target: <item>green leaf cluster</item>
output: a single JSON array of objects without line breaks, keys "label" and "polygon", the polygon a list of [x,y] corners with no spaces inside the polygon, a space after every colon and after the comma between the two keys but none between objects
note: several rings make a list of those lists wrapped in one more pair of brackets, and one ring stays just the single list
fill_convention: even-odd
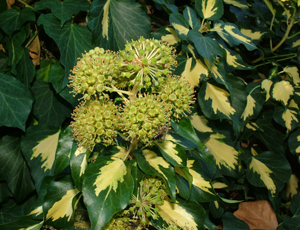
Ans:
[{"label": "green leaf cluster", "polygon": [[[300,113],[300,28],[299,23],[300,1],[266,0],[197,0],[180,2],[160,0],[146,1],[122,0],[64,0],[20,1],[6,7],[0,7],[0,176],[1,229],[46,229],[48,225],[60,229],[122,229],[217,229],[220,224],[225,229],[249,229],[247,218],[241,220],[234,215],[239,203],[260,200],[269,201],[276,215],[279,229],[298,229],[300,224],[299,205],[300,129],[299,125]],[[115,136],[114,144],[104,145],[100,143],[90,150],[78,146],[72,135],[72,111],[77,106],[82,95],[72,96],[68,87],[70,73],[84,53],[96,47],[112,52],[125,49],[127,42],[135,41],[141,37],[160,40],[173,46],[177,64],[171,73],[187,80],[194,88],[196,101],[189,116],[169,123],[173,128],[160,139],[147,146],[125,137],[121,134]],[[165,194],[162,202],[151,201],[151,205],[142,202],[141,194],[152,193],[143,187],[148,179],[161,181]],[[108,93],[117,107],[123,103],[124,98],[112,91]]]}]

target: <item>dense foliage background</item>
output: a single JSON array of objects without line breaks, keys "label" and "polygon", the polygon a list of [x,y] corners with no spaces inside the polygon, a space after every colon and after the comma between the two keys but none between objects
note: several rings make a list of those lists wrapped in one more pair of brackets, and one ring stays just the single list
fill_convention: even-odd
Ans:
[{"label": "dense foliage background", "polygon": [[[300,60],[300,0],[193,0],[189,1],[161,0],[145,1],[123,0],[48,0],[36,1],[26,0],[10,1],[0,0],[0,181],[1,229],[46,229],[52,227],[59,229],[102,229],[110,220],[121,219],[122,210],[132,203],[132,195],[137,193],[139,185],[146,175],[162,179],[169,196],[159,208],[159,219],[150,218],[147,227],[151,229],[222,229],[300,229],[300,196],[298,192],[300,153],[300,130],[299,126],[300,82],[299,72]],[[68,86],[70,72],[84,52],[97,47],[115,51],[124,49],[126,42],[142,37],[165,41],[176,48],[176,60],[178,64],[172,73],[186,79],[195,89],[196,101],[189,116],[172,122],[172,127],[165,140],[152,147],[135,149],[129,160],[122,160],[131,145],[129,140],[119,138],[118,146],[97,145],[92,152],[78,147],[73,138],[70,125],[72,112],[79,102],[80,95],[73,97]],[[119,229],[143,229],[142,222],[128,220],[127,226]],[[115,176],[110,185],[98,180],[99,172]],[[150,158],[145,155],[147,151],[152,153]],[[102,192],[95,195],[95,191],[100,188]],[[121,170],[126,171],[120,177]]]}]

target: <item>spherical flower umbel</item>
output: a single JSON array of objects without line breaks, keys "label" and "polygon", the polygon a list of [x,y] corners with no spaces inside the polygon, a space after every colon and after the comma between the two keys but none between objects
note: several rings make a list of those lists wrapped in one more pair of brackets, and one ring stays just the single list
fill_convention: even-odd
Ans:
[{"label": "spherical flower umbel", "polygon": [[177,120],[191,112],[190,109],[190,105],[194,103],[194,91],[190,84],[185,79],[177,77],[178,76],[172,76],[174,77],[161,78],[159,79],[160,83],[158,86],[153,88],[153,92],[154,91],[159,94],[158,95],[158,99],[159,98],[167,104],[169,110],[172,111],[172,116]]},{"label": "spherical flower umbel", "polygon": [[176,64],[176,58],[172,47],[165,43],[161,41],[154,39],[146,39],[142,37],[136,41],[128,42],[125,46],[125,50],[119,51],[119,55],[122,57],[120,65],[122,74],[121,75],[126,77],[131,80],[130,84],[142,88],[149,88],[160,76],[168,75]]},{"label": "spherical flower umbel", "polygon": [[102,48],[97,47],[82,55],[82,58],[79,58],[77,64],[73,69],[69,78],[70,82],[69,87],[72,87],[72,93],[76,95],[79,94],[84,94],[83,99],[87,100],[91,99],[93,95],[98,95],[101,99],[103,96],[107,97],[106,93],[113,90],[112,85],[116,84],[120,72],[119,68],[117,64],[119,57],[116,53],[110,51],[106,51]]},{"label": "spherical flower umbel", "polygon": [[71,122],[72,131],[76,141],[78,142],[79,146],[92,150],[97,143],[102,143],[105,145],[110,145],[113,143],[117,133],[117,127],[119,123],[119,116],[117,107],[111,101],[107,100],[101,100],[103,101],[95,100],[90,100],[86,102],[81,102],[79,106],[75,108],[74,112],[72,114],[73,122]]},{"label": "spherical flower umbel", "polygon": [[145,144],[150,144],[154,135],[158,132],[159,128],[169,122],[169,118],[170,116],[169,111],[164,103],[158,99],[153,95],[148,95],[139,95],[139,97],[134,97],[129,100],[126,104],[122,110],[121,123],[121,129],[125,135],[130,139],[137,138],[137,140]]}]

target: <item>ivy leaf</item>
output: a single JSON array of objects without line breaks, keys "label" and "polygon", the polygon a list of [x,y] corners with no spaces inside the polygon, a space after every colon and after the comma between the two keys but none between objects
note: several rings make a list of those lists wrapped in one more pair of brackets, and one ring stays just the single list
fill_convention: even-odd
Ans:
[{"label": "ivy leaf", "polygon": [[289,137],[288,141],[288,145],[291,152],[292,153],[297,155],[298,157],[298,161],[300,164],[300,130],[298,127],[296,130],[292,132],[292,133]]},{"label": "ivy leaf", "polygon": [[28,166],[22,154],[21,149],[20,138],[11,136],[5,136],[0,139],[0,180],[6,181],[10,191],[13,193],[13,197],[19,202],[21,202],[31,192],[35,189]]},{"label": "ivy leaf", "polygon": [[176,195],[175,187],[176,189],[175,173],[174,169],[169,162],[168,162],[161,156],[155,153],[159,151],[156,149],[144,149],[143,151],[139,150],[135,150],[133,154],[137,159],[138,164],[140,168],[141,168],[143,172],[149,175],[155,175],[161,177],[164,181],[165,182],[168,189],[169,194],[172,200],[175,201]]},{"label": "ivy leaf", "polygon": [[196,0],[195,2],[195,6],[197,11],[201,18],[213,21],[220,19],[223,15],[224,11],[223,1],[221,0]]},{"label": "ivy leaf", "polygon": [[45,177],[49,175],[53,175],[52,170],[54,163],[55,159],[55,155],[59,139],[60,130],[58,128],[41,125],[30,126],[26,131],[25,136],[22,137],[21,142],[21,148],[25,158],[30,168],[32,176],[35,182],[35,186],[38,192],[39,192],[42,182]]},{"label": "ivy leaf", "polygon": [[221,47],[225,50],[226,54],[226,64],[230,66],[231,68],[241,70],[250,70],[256,68],[253,66],[251,66],[244,62],[244,61],[239,53],[221,45]]},{"label": "ivy leaf", "polygon": [[151,29],[151,20],[143,10],[140,4],[133,2],[129,0],[124,1],[116,0],[109,0],[105,1],[101,0],[94,0],[91,5],[88,17],[88,21],[87,25],[91,30],[93,34],[93,44],[96,46],[103,47],[104,49],[117,50],[123,49],[127,41],[136,40],[141,36],[148,37]]},{"label": "ivy leaf", "polygon": [[78,147],[77,144],[78,143],[73,142],[73,144],[70,159],[70,164],[72,177],[76,187],[77,188],[81,191],[82,189],[83,183],[84,177],[85,179],[85,174],[88,163],[87,158],[87,150],[82,147]]},{"label": "ivy leaf", "polygon": [[49,82],[51,82],[54,88],[57,93],[61,92],[64,87],[63,84],[63,80],[65,72],[65,70],[61,64],[59,60],[52,65],[50,70],[49,73]]},{"label": "ivy leaf", "polygon": [[71,70],[75,66],[77,62],[77,58],[80,57],[83,52],[92,49],[91,39],[92,35],[90,31],[85,26],[74,24],[70,22],[66,22],[64,26],[61,29],[61,24],[59,20],[52,14],[42,14],[38,20],[38,25],[42,24],[44,29],[48,36],[49,36],[55,41],[59,48],[61,56],[60,60],[62,64],[66,69],[65,75],[64,76],[63,87],[68,84],[68,78]]},{"label": "ivy leaf", "polygon": [[173,4],[170,4],[166,3],[170,1],[165,2],[167,1],[166,0],[152,0],[155,2],[161,5],[168,14],[174,13],[178,13],[179,11],[177,6]]},{"label": "ivy leaf", "polygon": [[299,114],[298,116],[299,109],[294,107],[291,107],[285,108],[281,106],[279,106],[275,108],[274,115],[274,120],[282,126],[287,128],[287,132],[289,132],[297,127],[299,123]]},{"label": "ivy leaf", "polygon": [[180,39],[185,40],[187,39],[187,35],[189,31],[189,25],[185,19],[182,14],[178,13],[172,13],[169,18],[171,24],[174,28]]},{"label": "ivy leaf", "polygon": [[187,6],[186,7],[183,12],[183,15],[186,21],[187,22],[188,22],[190,27],[195,30],[199,30],[201,26],[200,24],[196,13],[191,7]]},{"label": "ivy leaf", "polygon": [[68,126],[68,127],[60,132],[60,134],[56,152],[55,161],[54,174],[56,175],[60,173],[62,171],[69,165],[70,165],[70,156],[74,139],[73,140],[72,130],[70,126]]},{"label": "ivy leaf", "polygon": [[43,208],[45,223],[52,226],[63,228],[74,225],[74,214],[76,206],[80,197],[81,196],[77,196],[79,190],[74,187],[72,179],[70,175],[63,177],[59,177],[53,180],[50,184],[47,190],[47,193],[44,198]]},{"label": "ivy leaf", "polygon": [[40,123],[54,126],[59,127],[65,119],[65,118],[70,116],[71,110],[66,104],[63,99],[56,95],[52,88],[50,87],[50,83],[42,81],[35,81],[32,88],[34,94],[36,99],[33,109],[34,114]]},{"label": "ivy leaf", "polygon": [[1,118],[0,123],[0,127],[4,125],[10,127],[15,127],[19,128],[24,131],[25,131],[26,122],[29,115],[31,111],[33,101],[31,95],[30,91],[19,81],[12,76],[0,73],[0,116]]},{"label": "ivy leaf", "polygon": [[131,171],[134,166],[133,163],[128,161],[124,162],[121,159],[113,157],[104,157],[102,156],[97,158],[96,162],[88,165],[83,185],[83,190],[84,202],[88,210],[91,223],[93,229],[100,229],[107,224],[114,214],[124,209],[129,203],[133,194],[134,182],[131,176]]},{"label": "ivy leaf", "polygon": [[213,38],[203,36],[199,31],[191,30],[188,33],[188,39],[193,42],[199,54],[210,62],[210,63],[212,66],[217,56],[223,56],[223,49],[222,49],[217,41],[212,39]]},{"label": "ivy leaf", "polygon": [[20,30],[23,24],[28,21],[35,21],[35,15],[31,8],[27,7],[25,7],[20,11],[13,9],[9,9],[5,11],[0,14],[1,21],[0,22],[0,28],[7,34],[11,37],[11,36],[13,33],[14,32]]},{"label": "ivy leaf", "polygon": [[278,82],[273,85],[273,88],[271,92],[271,95],[275,100],[280,101],[285,105],[289,104],[288,103],[288,101],[293,94],[294,93],[294,89],[290,82],[285,80],[281,80],[283,81]]},{"label": "ivy leaf", "polygon": [[163,220],[169,224],[175,224],[180,227],[183,228],[185,227],[189,229],[196,229],[200,230],[203,229],[205,217],[205,211],[203,207],[199,204],[195,202],[189,201],[185,201],[181,199],[177,198],[176,203],[173,203],[166,200],[164,201],[163,205],[159,206],[158,207],[158,213]]},{"label": "ivy leaf", "polygon": [[224,23],[224,22],[220,20],[214,23],[214,29],[224,41],[226,41],[231,47],[236,46],[242,44],[247,48],[247,50],[251,51],[257,48],[254,43],[252,43],[251,39],[250,39],[240,32],[240,31],[236,25],[232,23],[226,22],[228,23]]},{"label": "ivy leaf", "polygon": [[35,74],[35,67],[29,55],[29,50],[26,48],[25,47],[23,54],[23,55],[16,67],[17,72],[18,72],[16,76],[18,80],[19,80],[27,87],[29,87],[30,83],[33,81]]},{"label": "ivy leaf", "polygon": [[250,229],[247,223],[242,220],[241,220],[236,217],[230,212],[226,212],[222,217],[223,225],[223,230],[242,230],[240,229],[246,230],[250,230]]},{"label": "ivy leaf", "polygon": [[210,83],[206,82],[205,82],[201,87],[198,94],[198,102],[201,108],[201,109],[205,116],[211,119],[231,119],[234,115],[236,111],[231,105],[230,100],[229,101],[230,94],[225,90]]},{"label": "ivy leaf", "polygon": [[262,187],[266,187],[274,197],[278,192],[280,192],[286,182],[290,179],[291,173],[291,168],[289,163],[283,154],[275,154],[269,151],[267,151],[258,155],[249,157],[246,162],[248,167],[247,169],[246,176],[250,183],[255,186]]},{"label": "ivy leaf", "polygon": [[293,216],[292,217],[288,216],[285,216],[282,225],[279,226],[278,230],[294,229],[298,229],[299,228],[300,216],[300,210],[299,206],[300,198],[300,193],[299,193],[295,195],[294,195],[291,201],[290,210]]},{"label": "ivy leaf", "polygon": [[158,142],[156,144],[158,147],[161,153],[167,161],[171,163],[172,165],[180,167],[185,167],[186,165],[186,156],[184,148],[179,145],[176,144],[171,141],[167,140],[164,140],[162,143]]}]

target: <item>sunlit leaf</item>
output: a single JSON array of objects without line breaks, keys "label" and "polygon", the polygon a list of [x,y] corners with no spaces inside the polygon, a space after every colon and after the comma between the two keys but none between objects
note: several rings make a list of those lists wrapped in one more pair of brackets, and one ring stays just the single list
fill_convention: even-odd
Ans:
[{"label": "sunlit leaf", "polygon": [[157,142],[156,144],[164,157],[166,159],[175,166],[183,167],[186,166],[186,156],[185,151],[181,146],[176,144],[171,141],[166,140],[161,143]]},{"label": "sunlit leaf", "polygon": [[287,181],[287,185],[286,196],[289,197],[287,198],[292,197],[298,193],[298,188],[299,188],[298,184],[299,180],[295,174],[292,174],[288,182]]},{"label": "sunlit leaf", "polygon": [[[171,45],[173,45],[181,41],[181,40],[178,36],[176,32],[173,28],[168,27],[166,28],[160,28],[158,31],[162,29],[164,29],[166,32],[166,34],[161,36],[160,39],[161,40],[166,42]],[[153,36],[157,31],[154,31],[152,35]],[[158,39],[158,38],[154,36],[154,38]]]},{"label": "sunlit leaf", "polygon": [[270,191],[273,196],[281,190],[286,182],[290,179],[291,174],[291,170],[290,165],[286,158],[281,154],[275,154],[271,152],[267,151],[255,156],[250,157],[247,162],[248,167],[246,174],[248,181],[255,186],[262,187],[266,187]]},{"label": "sunlit leaf", "polygon": [[227,4],[230,4],[243,10],[245,10],[249,9],[248,4],[247,6],[247,1],[245,0],[225,0],[223,1]]},{"label": "sunlit leaf", "polygon": [[131,176],[131,168],[134,167],[132,163],[128,161],[124,162],[120,158],[98,156],[97,160],[93,163],[88,165],[83,185],[83,191],[84,202],[87,208],[92,226],[91,229],[100,229],[107,224],[114,214],[125,208],[130,202],[134,187],[134,183]]},{"label": "sunlit leaf", "polygon": [[198,13],[203,19],[211,20],[214,21],[219,19],[223,16],[224,10],[223,2],[220,0],[196,0],[195,2],[195,6]]},{"label": "sunlit leaf", "polygon": [[262,38],[265,33],[266,35],[266,32],[259,31],[255,31],[247,28],[241,28],[240,30],[242,34],[246,36],[247,37],[251,38],[251,40],[255,42],[256,41],[260,41]]},{"label": "sunlit leaf", "polygon": [[291,131],[299,125],[299,118],[298,111],[299,113],[299,108],[291,107],[285,108],[281,106],[279,106],[275,108],[274,115],[274,120],[282,126],[287,128],[287,132]]},{"label": "sunlit leaf", "polygon": [[200,132],[204,132],[202,133],[209,132],[213,132],[212,128],[207,125],[208,121],[205,116],[193,115],[189,117],[191,118],[190,119],[192,124],[194,128]]},{"label": "sunlit leaf", "polygon": [[88,27],[92,30],[93,44],[96,46],[102,47],[106,49],[115,50],[123,49],[127,41],[136,40],[141,36],[148,37],[151,27],[151,22],[149,17],[144,11],[139,3],[131,1],[109,0],[104,1],[102,0],[97,0],[92,2],[89,12],[88,19]]},{"label": "sunlit leaf", "polygon": [[297,67],[295,66],[287,66],[285,67],[284,67],[283,71],[287,73],[292,79],[294,84],[297,85],[300,83],[299,71]]},{"label": "sunlit leaf", "polygon": [[268,101],[270,97],[270,91],[271,87],[273,84],[273,82],[272,81],[268,79],[264,79],[261,83],[261,88],[265,90],[266,92],[266,101]]}]

